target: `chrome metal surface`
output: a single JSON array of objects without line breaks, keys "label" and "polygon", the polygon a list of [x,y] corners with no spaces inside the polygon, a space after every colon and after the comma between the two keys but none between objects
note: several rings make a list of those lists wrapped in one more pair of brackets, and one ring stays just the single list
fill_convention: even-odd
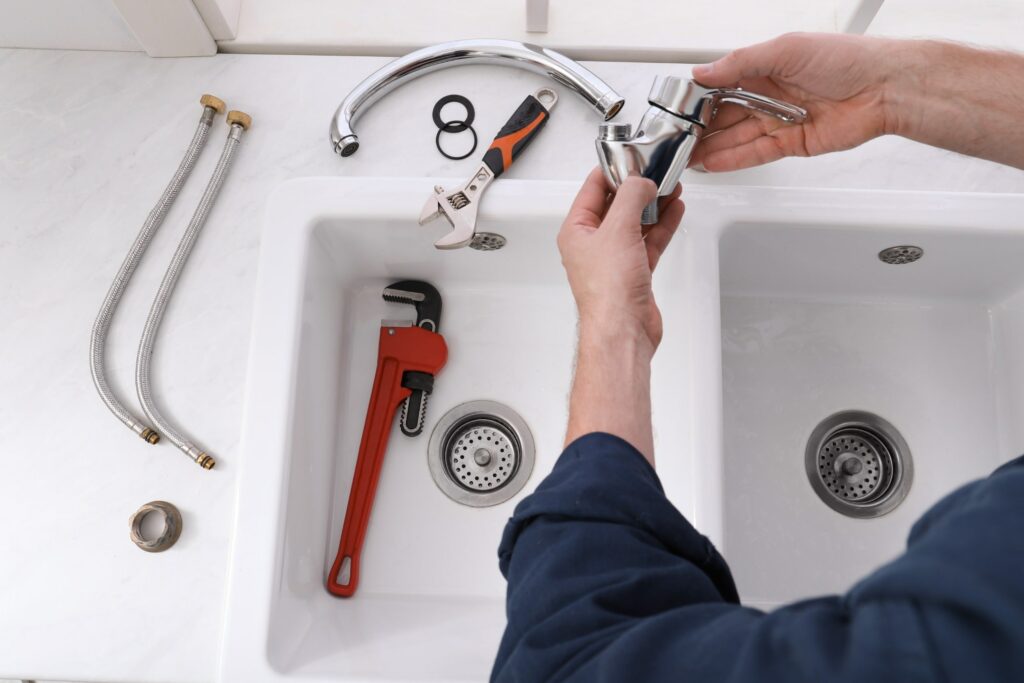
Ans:
[{"label": "chrome metal surface", "polygon": [[533,95],[544,107],[549,109],[557,103],[558,99],[558,95],[556,91],[550,88],[544,87],[537,90]]},{"label": "chrome metal surface", "polygon": [[505,237],[499,234],[490,232],[476,232],[468,247],[480,251],[492,251],[500,249],[506,245],[507,241]]},{"label": "chrome metal surface", "polygon": [[599,140],[628,140],[632,135],[632,124],[626,123],[611,122],[605,123],[599,125]]},{"label": "chrome metal surface", "polygon": [[[153,501],[143,505],[129,518],[130,538],[139,548],[147,552],[162,552],[173,546],[180,536],[183,525],[181,513],[173,504],[165,501]],[[146,538],[143,533],[142,528],[143,521],[150,515],[158,515],[162,520],[162,529],[156,538]]]},{"label": "chrome metal surface", "polygon": [[[805,121],[806,110],[787,103],[737,88],[708,88],[688,79],[658,76],[655,80],[648,98],[650,106],[643,116],[633,136],[623,136],[620,128],[601,127],[596,142],[597,154],[607,180],[613,188],[618,188],[628,175],[639,175],[649,178],[658,184],[658,196],[666,196],[673,191],[706,127],[710,123],[721,104],[734,104],[793,123]],[[642,221],[645,226],[657,221],[657,207],[644,213]]]},{"label": "chrome metal surface", "polygon": [[168,304],[186,262],[203,227],[228,173],[243,131],[243,126],[237,123],[231,125],[222,153],[207,186],[164,275],[146,321],[137,354],[135,379],[137,396],[145,414],[161,433],[190,458],[205,469],[211,469],[215,464],[215,459],[184,435],[163,416],[156,404],[151,387],[151,363],[158,331]]},{"label": "chrome metal surface", "polygon": [[913,466],[909,447],[894,426],[879,416],[863,411],[847,411],[832,415],[816,427],[809,440],[805,452],[805,469],[812,487],[817,494],[830,508],[847,516],[862,518],[878,517],[889,512],[901,503],[908,493],[913,477]]},{"label": "chrome metal surface", "polygon": [[162,223],[194,166],[206,142],[216,111],[214,107],[204,105],[198,126],[181,162],[156,204],[147,217],[119,269],[105,297],[93,326],[90,341],[90,369],[94,384],[101,399],[107,407],[120,421],[146,441],[154,444],[159,441],[159,434],[128,410],[107,382],[105,359],[107,336],[115,313],[128,284],[158,228]]},{"label": "chrome metal surface", "polygon": [[357,85],[340,104],[331,121],[329,134],[332,146],[335,152],[344,157],[354,154],[359,146],[359,139],[353,128],[355,121],[379,99],[401,85],[422,75],[461,64],[487,63],[517,67],[547,76],[578,94],[599,112],[605,120],[613,118],[624,104],[624,99],[596,75],[569,58],[555,51],[538,46],[514,41],[481,39],[455,41],[427,47],[408,54],[388,64]]},{"label": "chrome metal surface", "polygon": [[660,76],[656,77],[648,98],[650,104],[661,108],[673,114],[701,124],[705,126],[709,125],[721,104],[735,104],[765,114],[774,116],[788,123],[802,122],[807,116],[806,110],[788,103],[739,88],[708,88],[690,79]]},{"label": "chrome metal surface", "polygon": [[657,223],[659,218],[659,213],[658,198],[654,200],[644,207],[641,216],[641,225],[653,225]]},{"label": "chrome metal surface", "polygon": [[516,468],[516,454],[518,450],[512,436],[500,425],[486,418],[478,418],[462,426],[450,437],[452,445],[444,454],[445,460],[444,465],[449,475],[465,488],[474,492],[486,492],[499,488],[511,478]]},{"label": "chrome metal surface", "polygon": [[902,245],[886,248],[879,252],[878,257],[882,262],[892,265],[902,265],[914,262],[918,260],[924,255],[924,251],[921,247],[910,245]]},{"label": "chrome metal surface", "polygon": [[439,217],[444,217],[451,227],[451,231],[433,243],[437,249],[454,249],[468,246],[474,238],[480,197],[495,178],[486,164],[481,163],[474,175],[462,185],[450,193],[441,186],[435,186],[433,192],[422,208],[418,221],[423,226]]},{"label": "chrome metal surface", "polygon": [[434,481],[444,494],[462,504],[475,507],[487,507],[507,501],[523,488],[531,473],[534,464],[535,450],[533,438],[525,422],[517,413],[505,405],[491,401],[474,401],[457,406],[443,416],[433,430],[428,447],[428,465]]}]

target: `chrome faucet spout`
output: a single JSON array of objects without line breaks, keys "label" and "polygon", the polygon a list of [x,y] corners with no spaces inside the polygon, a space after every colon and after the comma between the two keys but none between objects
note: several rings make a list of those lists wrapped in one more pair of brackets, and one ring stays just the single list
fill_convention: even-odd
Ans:
[{"label": "chrome faucet spout", "polygon": [[607,120],[615,116],[623,106],[625,100],[607,84],[586,68],[558,52],[538,46],[514,41],[481,39],[455,41],[427,47],[408,54],[386,65],[357,85],[344,99],[333,116],[330,126],[330,137],[333,150],[343,157],[351,156],[359,148],[359,139],[353,128],[356,119],[382,97],[404,83],[431,72],[461,64],[488,63],[517,67],[547,76],[579,94]]}]

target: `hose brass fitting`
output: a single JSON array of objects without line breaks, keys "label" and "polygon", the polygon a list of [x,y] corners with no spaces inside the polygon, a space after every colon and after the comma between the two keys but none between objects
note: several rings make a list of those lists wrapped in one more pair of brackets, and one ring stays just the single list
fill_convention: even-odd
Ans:
[{"label": "hose brass fitting", "polygon": [[224,101],[210,94],[205,94],[200,98],[200,103],[205,107],[209,107],[215,110],[216,114],[222,114],[226,109],[226,105]]},{"label": "hose brass fitting", "polygon": [[252,121],[251,116],[243,112],[235,110],[227,112],[227,122],[229,125],[234,124],[238,124],[245,130],[249,129]]}]

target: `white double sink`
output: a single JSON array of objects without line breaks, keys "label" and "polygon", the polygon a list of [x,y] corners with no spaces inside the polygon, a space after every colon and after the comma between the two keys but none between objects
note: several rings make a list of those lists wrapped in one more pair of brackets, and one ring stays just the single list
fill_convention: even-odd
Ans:
[{"label": "white double sink", "polygon": [[[517,503],[545,477],[561,450],[573,356],[575,314],[555,245],[556,231],[577,188],[576,184],[504,180],[494,185],[483,204],[479,228],[505,235],[509,244],[498,252],[436,251],[431,244],[445,228],[414,223],[431,180],[329,179],[289,181],[271,197],[263,234],[243,443],[237,519],[221,680],[474,681],[486,679],[504,623],[504,585],[495,552],[504,523]],[[859,577],[899,553],[912,522],[942,495],[1024,450],[1024,196],[781,190],[687,187],[687,215],[655,278],[666,334],[655,361],[653,394],[658,470],[669,498],[726,554],[745,603],[766,608],[799,598],[844,590]],[[393,429],[363,552],[359,591],[350,599],[333,598],[323,587],[338,541],[375,366],[379,320],[412,317],[412,308],[383,302],[380,291],[396,279],[426,279],[442,292],[449,363],[436,379],[424,435],[410,439]],[[804,472],[804,450],[813,428],[826,416],[848,408],[875,412],[898,427],[913,453],[916,479],[905,502],[887,516],[867,520],[843,517],[818,500]],[[436,488],[427,466],[428,433],[440,416],[459,403],[478,399],[500,401],[523,415],[537,443],[536,467],[525,489],[509,502],[490,508],[461,507]],[[917,244],[926,254],[916,263],[894,267],[876,258],[881,248]]]}]

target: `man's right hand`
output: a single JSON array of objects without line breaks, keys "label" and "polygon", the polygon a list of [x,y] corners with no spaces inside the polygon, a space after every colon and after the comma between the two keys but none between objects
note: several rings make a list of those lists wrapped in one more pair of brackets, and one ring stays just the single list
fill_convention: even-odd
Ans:
[{"label": "man's right hand", "polygon": [[884,134],[897,134],[926,144],[1024,169],[1024,127],[1018,124],[1024,109],[1024,56],[1009,52],[982,50],[948,42],[921,40],[898,40],[839,34],[803,34],[788,34],[767,42],[736,50],[712,64],[694,67],[692,76],[706,87],[741,87],[804,107],[810,113],[807,122],[795,126],[734,106],[723,107],[691,159],[691,164],[702,164],[707,171],[730,171],[767,163],[788,156],[810,156],[848,149]]},{"label": "man's right hand", "polygon": [[899,52],[899,41],[838,34],[788,34],[770,41],[734,51],[714,63],[695,67],[692,76],[703,85],[710,87],[740,87],[798,105],[808,110],[809,118],[805,123],[797,125],[786,124],[773,117],[756,115],[744,108],[733,106],[722,107],[695,153],[691,164],[702,164],[707,171],[730,171],[768,163],[787,156],[811,156],[852,148],[882,134],[894,132],[886,89],[887,77]]}]

